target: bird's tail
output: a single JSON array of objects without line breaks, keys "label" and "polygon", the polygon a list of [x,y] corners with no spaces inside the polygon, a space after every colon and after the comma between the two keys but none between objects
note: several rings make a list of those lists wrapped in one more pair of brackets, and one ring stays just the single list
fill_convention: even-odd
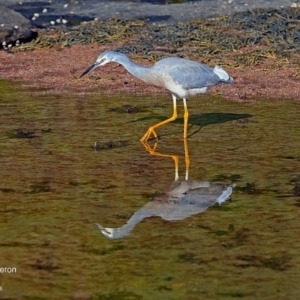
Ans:
[{"label": "bird's tail", "polygon": [[233,78],[230,76],[228,74],[224,69],[216,65],[213,71],[219,78],[221,82],[226,83],[231,83],[233,82]]}]

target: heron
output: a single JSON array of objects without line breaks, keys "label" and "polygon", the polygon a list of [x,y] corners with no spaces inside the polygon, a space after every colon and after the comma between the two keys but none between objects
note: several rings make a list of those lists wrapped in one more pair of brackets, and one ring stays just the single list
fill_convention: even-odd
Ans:
[{"label": "heron", "polygon": [[141,139],[141,143],[146,143],[152,135],[157,139],[156,129],[161,126],[173,121],[177,118],[177,99],[182,99],[184,107],[184,139],[187,139],[188,111],[186,100],[190,97],[198,94],[207,92],[212,87],[222,83],[228,84],[233,82],[233,79],[224,69],[217,65],[213,68],[198,62],[178,57],[170,57],[161,59],[152,66],[148,67],[141,66],[132,61],[129,57],[122,53],[113,51],[104,51],[97,59],[95,63],[85,70],[80,76],[80,78],[92,70],[111,62],[115,62],[121,64],[129,73],[145,82],[156,86],[165,88],[171,93],[173,102],[173,114],[170,118],[150,126],[148,130]]}]

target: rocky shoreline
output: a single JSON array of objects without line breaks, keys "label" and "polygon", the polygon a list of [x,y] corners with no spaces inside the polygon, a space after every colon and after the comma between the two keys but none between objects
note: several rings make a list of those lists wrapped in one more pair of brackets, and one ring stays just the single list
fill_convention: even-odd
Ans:
[{"label": "rocky shoreline", "polygon": [[269,8],[300,7],[300,2],[293,0],[275,0],[271,1],[261,0],[252,1],[238,0],[230,0],[226,1],[214,0],[204,0],[192,2],[178,3],[173,3],[169,4],[164,0],[158,4],[153,4],[146,2],[134,1],[130,2],[124,1],[116,1],[80,0],[76,1],[64,0],[50,0],[46,2],[39,2],[32,0],[23,1],[9,0],[0,0],[0,50],[2,46],[13,45],[31,40],[37,36],[34,28],[53,28],[57,26],[74,26],[83,21],[99,20],[102,21],[112,18],[142,20],[150,24],[157,24],[163,26],[183,22],[216,17],[222,15],[259,8]]},{"label": "rocky shoreline", "polygon": [[[217,86],[210,91],[232,101],[244,101],[255,103],[257,98],[287,99],[300,100],[300,49],[297,26],[297,16],[300,8],[291,9],[269,10],[254,11],[235,14],[239,23],[232,23],[235,19],[220,18],[205,21],[199,20],[192,22],[169,24],[150,24],[145,21],[132,22],[112,21],[89,23],[85,26],[69,27],[62,25],[53,28],[37,29],[38,37],[34,42],[28,43],[24,46],[8,48],[6,44],[7,51],[0,51],[0,79],[18,81],[25,87],[40,89],[35,93],[45,93],[61,95],[66,92],[77,93],[83,96],[100,88],[103,93],[110,94],[123,93],[148,94],[167,93],[167,91],[147,85],[129,74],[120,65],[110,64],[94,72],[85,78],[79,79],[79,75],[91,64],[102,51],[120,49],[131,57],[135,61],[143,65],[151,65],[159,58],[169,56],[181,56],[205,63],[211,66],[218,64],[225,67],[234,80],[234,84],[227,86]],[[267,17],[275,17],[268,24]],[[81,42],[76,41],[77,36],[82,36]],[[99,39],[94,39],[93,30]],[[270,24],[275,24],[272,30]],[[100,31],[104,33],[99,38]],[[236,38],[237,43],[232,39]]]}]

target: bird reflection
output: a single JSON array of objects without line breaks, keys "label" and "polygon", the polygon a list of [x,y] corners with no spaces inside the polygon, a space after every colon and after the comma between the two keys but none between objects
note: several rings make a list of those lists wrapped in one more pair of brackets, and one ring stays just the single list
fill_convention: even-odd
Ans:
[{"label": "bird reflection", "polygon": [[190,161],[188,152],[187,139],[184,139],[186,169],[185,180],[181,181],[179,180],[178,171],[178,156],[176,155],[163,154],[157,151],[157,143],[151,148],[147,143],[143,143],[146,150],[152,155],[173,158],[175,165],[175,180],[168,191],[155,197],[132,215],[132,216],[123,227],[115,228],[105,228],[99,224],[95,224],[96,228],[100,230],[103,234],[105,236],[112,239],[121,238],[127,236],[139,222],[148,217],[158,216],[167,221],[181,220],[204,211],[208,208],[216,203],[221,204],[230,198],[235,184],[227,184],[215,183],[207,181],[189,180],[188,175]]}]

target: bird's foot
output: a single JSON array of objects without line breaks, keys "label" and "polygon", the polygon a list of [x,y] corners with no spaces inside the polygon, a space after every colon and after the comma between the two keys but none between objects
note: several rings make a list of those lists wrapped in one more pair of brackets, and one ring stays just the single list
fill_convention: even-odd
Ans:
[{"label": "bird's foot", "polygon": [[140,140],[142,143],[146,143],[152,134],[157,140],[158,137],[154,129],[155,128],[151,126],[145,134]]}]

